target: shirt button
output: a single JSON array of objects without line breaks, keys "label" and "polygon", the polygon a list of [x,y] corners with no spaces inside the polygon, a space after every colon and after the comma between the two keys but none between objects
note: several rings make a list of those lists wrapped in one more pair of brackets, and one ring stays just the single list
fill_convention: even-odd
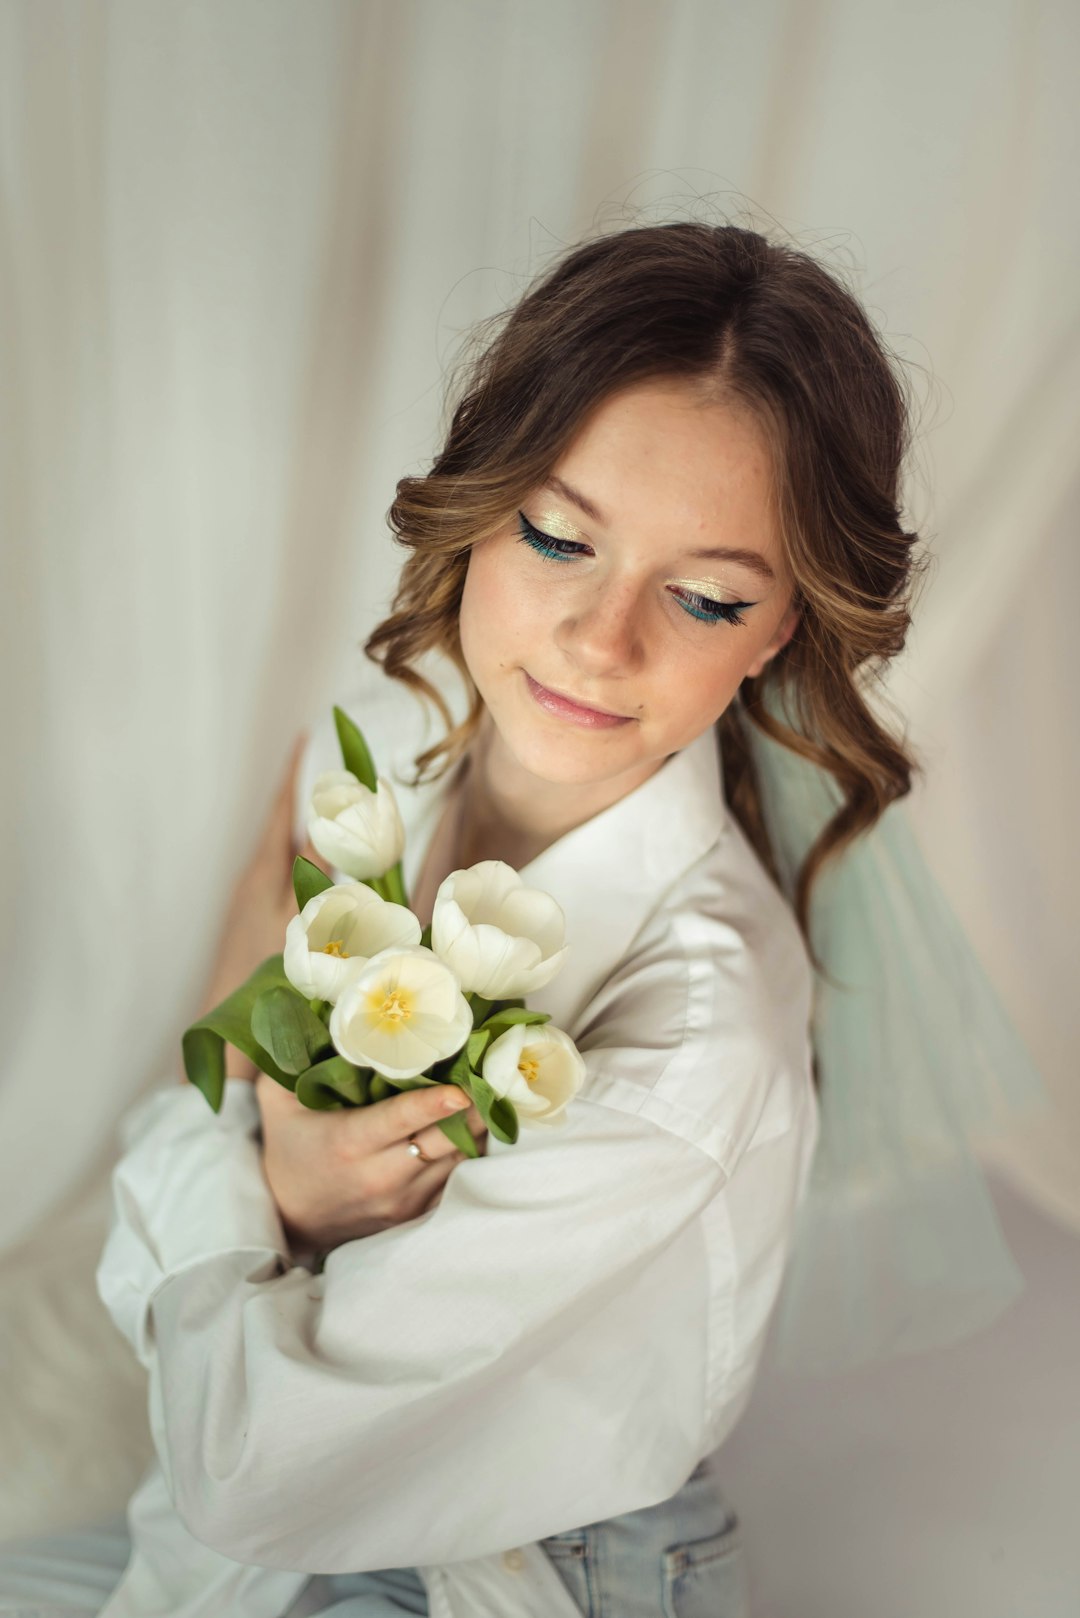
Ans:
[{"label": "shirt button", "polygon": [[504,1567],[509,1571],[515,1573],[521,1572],[525,1565],[525,1558],[523,1552],[519,1549],[515,1548],[504,1553],[502,1559]]}]

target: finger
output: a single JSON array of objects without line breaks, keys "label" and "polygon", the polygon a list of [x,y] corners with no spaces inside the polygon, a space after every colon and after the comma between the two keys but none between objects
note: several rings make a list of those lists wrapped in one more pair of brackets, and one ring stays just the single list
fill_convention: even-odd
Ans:
[{"label": "finger", "polygon": [[[403,1144],[407,1151],[410,1138],[419,1146],[423,1157],[417,1157],[409,1151],[408,1155],[416,1162],[442,1160],[448,1155],[463,1155],[455,1144],[438,1125],[437,1121],[420,1130],[414,1131],[404,1143],[396,1142],[384,1151],[383,1156],[399,1151]],[[486,1129],[480,1116],[475,1107],[470,1107],[464,1115],[467,1126],[474,1140],[482,1151],[486,1143]]]},{"label": "finger", "polygon": [[[387,1097],[360,1110],[367,1116],[355,1126],[363,1132],[367,1149],[377,1151],[406,1141],[410,1135],[417,1135],[441,1119],[466,1110],[470,1100],[456,1087],[439,1084],[422,1087]],[[432,1140],[436,1136],[452,1151],[451,1144],[441,1130],[432,1130]],[[421,1144],[427,1156],[435,1156],[434,1144],[429,1149],[426,1136]]]},{"label": "finger", "polygon": [[[469,1103],[460,1091],[439,1085],[408,1092],[360,1107],[348,1107],[334,1113],[341,1118],[343,1127],[353,1127],[364,1134],[366,1151],[370,1153],[407,1142],[410,1136],[416,1138],[426,1156],[443,1155],[446,1147],[453,1148],[444,1132],[436,1127],[439,1119],[464,1110],[467,1125],[475,1139],[487,1133],[477,1106]],[[298,1100],[293,1090],[259,1070],[255,1079],[255,1091],[261,1105],[278,1113],[301,1114],[320,1119],[328,1116],[323,1109],[310,1109]],[[420,1102],[412,1129],[407,1116],[399,1125],[388,1126],[381,1115],[396,1102]],[[454,1108],[443,1111],[443,1091],[454,1098]],[[421,1160],[408,1153],[414,1164]]]},{"label": "finger", "polygon": [[399,1203],[403,1206],[405,1218],[413,1218],[426,1211],[427,1205],[434,1195],[440,1195],[449,1177],[462,1160],[461,1153],[453,1152],[449,1156],[441,1158],[436,1162],[422,1167],[408,1187],[399,1194]]}]

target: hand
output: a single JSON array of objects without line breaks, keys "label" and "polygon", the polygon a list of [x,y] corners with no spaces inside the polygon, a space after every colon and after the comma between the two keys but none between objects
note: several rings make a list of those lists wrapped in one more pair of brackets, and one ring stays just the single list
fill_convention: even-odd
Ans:
[{"label": "hand", "polygon": [[[329,867],[322,861],[309,841],[295,850],[292,835],[296,777],[307,736],[299,735],[260,840],[233,891],[219,939],[218,950],[198,1015],[202,1017],[241,985],[264,959],[282,950],[287,922],[298,912],[292,885],[293,860],[297,851],[329,875]],[[253,1080],[259,1071],[254,1061],[228,1043],[225,1047],[226,1076]]]},{"label": "hand", "polygon": [[[436,1206],[449,1175],[462,1157],[436,1123],[449,1115],[444,1105],[448,1092],[459,1099],[461,1112],[469,1104],[462,1091],[444,1085],[428,1086],[390,1096],[366,1106],[323,1111],[307,1108],[283,1085],[259,1072],[254,1085],[263,1123],[263,1168],[291,1245],[299,1250],[321,1252],[415,1218]],[[479,1112],[470,1105],[466,1119],[483,1156],[488,1135]],[[413,1133],[426,1157],[437,1159],[428,1165],[408,1152],[405,1142]]]}]

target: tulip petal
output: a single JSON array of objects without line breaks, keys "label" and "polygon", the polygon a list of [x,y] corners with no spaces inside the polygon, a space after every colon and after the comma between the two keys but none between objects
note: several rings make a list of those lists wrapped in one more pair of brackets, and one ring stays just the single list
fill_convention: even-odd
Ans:
[{"label": "tulip petal", "polygon": [[316,778],[309,801],[308,834],[316,850],[340,870],[355,878],[363,880],[384,875],[399,859],[404,846],[404,828],[391,784],[387,779],[379,776],[374,793],[347,770],[325,771]]},{"label": "tulip petal", "polygon": [[[493,1091],[511,1101],[524,1124],[556,1123],[570,1100],[581,1089],[586,1073],[584,1061],[575,1044],[565,1032],[550,1024],[529,1026],[516,1024],[491,1043],[484,1057],[482,1075]],[[531,1081],[520,1069],[524,1061],[532,1065]]]},{"label": "tulip petal", "polygon": [[537,943],[544,957],[561,948],[565,937],[565,919],[563,911],[553,897],[539,889],[522,886],[516,891],[508,895],[503,905],[499,924],[507,930],[527,935]]},{"label": "tulip petal", "polygon": [[448,878],[440,887],[434,901],[431,927],[433,948],[442,956],[469,928],[469,921],[461,905],[454,896],[453,890],[447,887]]},{"label": "tulip petal", "polygon": [[[369,1066],[390,1079],[416,1077],[437,1061],[460,1050],[472,1028],[472,1012],[451,969],[430,950],[420,945],[402,950],[389,948],[372,957],[349,981],[331,1015],[329,1032],[338,1051],[358,1066]],[[398,1003],[383,1016],[379,1006],[396,998]]]},{"label": "tulip petal", "polygon": [[553,978],[565,959],[565,918],[554,898],[540,890],[524,886],[518,873],[503,861],[484,861],[451,873],[439,887],[433,909],[431,935],[433,950],[451,967],[465,991],[489,998],[510,998],[530,992]]},{"label": "tulip petal", "polygon": [[404,907],[388,903],[361,882],[349,881],[331,885],[313,896],[287,926],[283,961],[285,973],[294,987],[306,997],[323,999],[335,1004],[346,983],[371,956],[389,947],[407,948],[418,943],[421,931],[418,919]]}]

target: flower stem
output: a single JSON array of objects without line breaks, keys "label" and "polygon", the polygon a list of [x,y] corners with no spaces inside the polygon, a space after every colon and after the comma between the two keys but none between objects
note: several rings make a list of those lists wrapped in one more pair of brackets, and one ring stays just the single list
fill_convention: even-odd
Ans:
[{"label": "flower stem", "polygon": [[400,859],[384,876],[382,880],[385,886],[385,896],[391,901],[399,904],[407,908],[408,903]]}]

